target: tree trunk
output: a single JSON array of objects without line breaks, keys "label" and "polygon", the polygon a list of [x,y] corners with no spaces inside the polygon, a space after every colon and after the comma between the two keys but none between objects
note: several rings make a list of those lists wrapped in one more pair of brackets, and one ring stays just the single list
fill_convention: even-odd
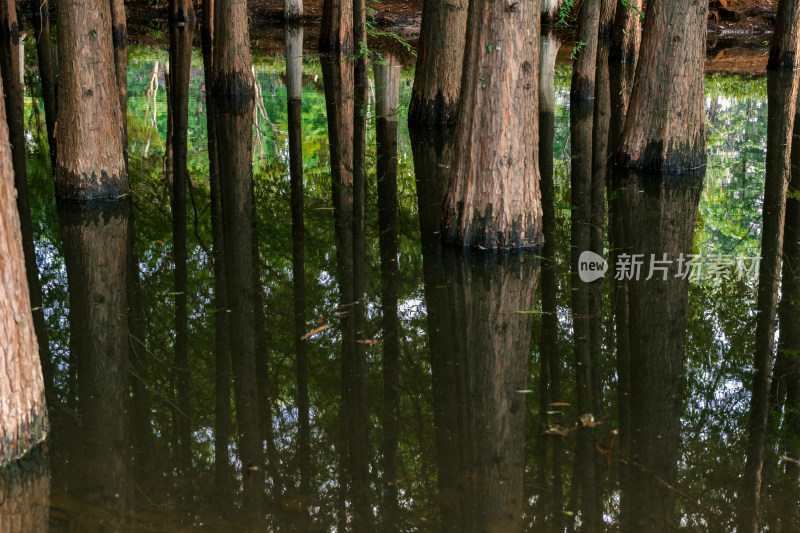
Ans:
[{"label": "tree trunk", "polygon": [[477,246],[493,249],[508,249],[534,246],[540,239],[542,214],[538,162],[538,61],[530,62],[539,54],[539,1],[530,2],[511,7],[487,0],[472,0],[468,19],[459,121],[455,134],[457,152],[454,177],[445,200],[442,233],[445,242],[462,247]]},{"label": "tree trunk", "polygon": [[121,132],[123,154],[127,154],[127,27],[124,0],[110,0],[111,14],[112,39],[114,50],[114,59],[120,109],[121,111]]},{"label": "tree trunk", "polygon": [[253,94],[255,90],[255,82],[251,65],[250,47],[247,6],[247,0],[215,0],[214,4],[213,49],[213,79],[211,89],[214,94],[220,96],[224,95],[237,96]]},{"label": "tree trunk", "polygon": [[303,16],[303,4],[302,0],[284,0],[284,22],[291,23],[296,23],[301,21]]},{"label": "tree trunk", "polygon": [[187,308],[188,276],[187,263],[186,192],[189,178],[187,156],[189,83],[190,79],[192,45],[196,18],[190,1],[172,1],[170,12],[170,59],[171,79],[169,97],[172,116],[172,216],[174,259],[175,326],[176,330],[173,372],[175,393],[174,425],[178,439],[178,461],[185,477],[191,467],[191,390],[188,348],[188,313]]},{"label": "tree trunk", "polygon": [[398,249],[397,155],[399,87],[401,65],[391,53],[384,53],[382,62],[373,64],[376,93],[376,116],[378,215],[381,280],[381,294],[383,377],[383,408],[382,417],[383,439],[381,452],[383,477],[382,481],[381,520],[385,531],[397,531],[399,516],[398,492],[399,468],[398,450],[400,385],[399,378],[400,333],[401,329],[398,313],[398,286],[399,282]]},{"label": "tree trunk", "polygon": [[42,87],[42,95],[44,103],[46,124],[51,162],[54,169],[57,151],[55,139],[56,107],[55,74],[53,64],[53,52],[50,38],[49,5],[47,0],[40,2],[36,0],[32,2],[35,13],[33,19],[36,38],[39,73]]},{"label": "tree trunk", "polygon": [[571,100],[580,99],[593,99],[595,92],[594,88],[598,37],[600,21],[600,8],[601,0],[584,0],[580,6],[577,42],[573,51],[574,61],[571,85]]},{"label": "tree trunk", "polygon": [[621,63],[635,65],[638,57],[641,40],[641,16],[642,0],[629,0],[629,6],[620,6],[616,9],[612,32],[612,40],[609,58],[611,64]]},{"label": "tree trunk", "polygon": [[683,171],[704,166],[706,159],[704,118],[705,112],[703,99],[706,25],[708,2],[686,2],[682,0],[654,0],[647,3],[644,35],[630,104],[617,157],[617,163],[631,168],[658,171]]},{"label": "tree trunk", "polygon": [[354,44],[353,27],[353,0],[324,0],[323,4],[322,25],[319,40],[319,52],[332,53],[340,52],[345,53],[353,51]]},{"label": "tree trunk", "polygon": [[562,1],[563,0],[541,0],[541,23],[542,27],[551,26],[558,22]]},{"label": "tree trunk", "polygon": [[51,485],[49,463],[47,458],[40,455],[4,468],[0,469],[0,531],[7,533],[27,533],[35,531],[49,531],[50,491]]},{"label": "tree trunk", "polygon": [[469,0],[425,0],[423,4],[422,22],[414,82],[408,116],[409,123],[430,126],[443,125],[456,122],[458,117],[459,95],[461,87],[467,16]]},{"label": "tree trunk", "polygon": [[0,265],[0,333],[0,362],[4,369],[0,381],[0,397],[3,401],[0,405],[0,467],[20,457],[44,440],[47,432],[47,413],[43,378],[30,302],[18,210],[15,201],[16,193],[13,181],[14,171],[12,167],[4,101],[0,100],[0,206],[0,255],[4,258]]},{"label": "tree trunk", "polygon": [[59,77],[58,108],[59,121],[56,136],[58,148],[55,173],[56,197],[64,199],[84,200],[117,197],[130,192],[123,154],[122,123],[112,41],[111,15],[108,3],[83,0],[65,0],[59,4],[57,11],[58,45],[61,56]]},{"label": "tree trunk", "polygon": [[777,8],[775,30],[771,40],[770,51],[766,70],[782,70],[791,71],[800,68],[798,61],[800,54],[800,4],[795,0],[780,0]]},{"label": "tree trunk", "polygon": [[753,383],[752,382],[747,454],[740,505],[740,527],[743,532],[758,532],[763,463],[767,441],[769,398],[775,330],[775,321],[778,293],[778,281],[780,276],[787,189],[791,173],[791,137],[793,129],[798,88],[798,73],[769,72],[768,77],[768,132],[765,186],[763,205],[763,224],[757,300],[758,318],[756,324]]}]

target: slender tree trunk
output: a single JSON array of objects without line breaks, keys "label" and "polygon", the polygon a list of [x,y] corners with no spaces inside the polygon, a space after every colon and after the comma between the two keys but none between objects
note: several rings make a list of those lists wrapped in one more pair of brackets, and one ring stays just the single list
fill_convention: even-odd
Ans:
[{"label": "slender tree trunk", "polygon": [[704,116],[705,112],[703,99],[706,25],[708,2],[686,2],[682,0],[648,1],[645,19],[645,27],[632,95],[617,157],[617,163],[631,168],[658,171],[682,171],[702,167],[706,162]]},{"label": "slender tree trunk", "polygon": [[766,442],[769,412],[769,395],[775,332],[775,321],[778,293],[778,281],[780,276],[787,189],[791,173],[791,143],[785,141],[790,138],[793,130],[798,88],[798,74],[769,72],[768,77],[768,137],[765,186],[763,205],[763,224],[757,300],[758,316],[756,327],[753,380],[752,385],[747,454],[740,505],[740,527],[743,532],[759,532],[759,510],[761,499],[762,473],[766,446],[772,446]]},{"label": "slender tree trunk", "polygon": [[55,139],[56,107],[55,74],[53,64],[53,52],[50,37],[49,4],[47,0],[42,1],[34,0],[32,6],[35,13],[33,17],[37,48],[38,65],[45,111],[45,118],[52,166],[55,167],[57,150]]},{"label": "slender tree trunk", "polygon": [[800,68],[798,61],[800,57],[800,4],[793,0],[780,0],[777,8],[775,30],[771,40],[769,57],[766,70],[784,70],[791,71]]},{"label": "slender tree trunk", "polygon": [[301,21],[303,17],[303,4],[302,0],[284,0],[284,22],[289,23],[296,23]]},{"label": "slender tree trunk", "polygon": [[175,269],[174,273],[175,295],[175,323],[176,331],[174,364],[173,368],[176,406],[177,410],[174,422],[179,444],[178,454],[181,467],[185,477],[191,467],[191,390],[188,348],[188,315],[187,306],[188,278],[187,261],[186,194],[188,182],[187,140],[188,134],[188,108],[192,45],[196,20],[191,2],[173,0],[170,7],[170,54],[171,82],[169,96],[172,115],[172,146],[173,150],[172,165],[172,216]]},{"label": "slender tree trunk", "polygon": [[43,441],[47,433],[47,413],[43,378],[30,302],[24,253],[13,179],[14,173],[6,120],[5,103],[0,99],[0,207],[0,250],[3,260],[0,264],[0,320],[0,362],[5,370],[0,381],[0,398],[4,398],[0,405],[0,467],[25,454],[33,447]]},{"label": "slender tree trunk", "polygon": [[214,41],[212,66],[213,78],[211,89],[214,94],[233,96],[249,95],[254,93],[254,79],[251,66],[250,46],[247,7],[247,0],[214,0],[213,37]]},{"label": "slender tree trunk", "polygon": [[399,518],[398,492],[399,468],[398,452],[400,383],[399,379],[400,321],[398,315],[398,285],[399,279],[398,252],[397,152],[398,114],[400,71],[402,67],[391,53],[384,53],[382,62],[373,64],[376,93],[376,122],[379,242],[381,273],[381,296],[383,367],[383,409],[382,418],[383,436],[382,449],[383,493],[381,505],[381,521],[386,531],[397,531]]},{"label": "slender tree trunk", "polygon": [[121,136],[123,153],[127,155],[127,27],[124,0],[110,0],[111,16],[112,39],[114,51],[114,60],[119,101],[121,116]]},{"label": "slender tree trunk", "polygon": [[58,198],[82,200],[117,197],[130,192],[123,154],[122,119],[118,96],[113,49],[110,7],[107,3],[84,0],[66,0],[59,3],[57,11],[58,45],[61,56],[59,76],[58,111],[59,121],[56,134],[58,149],[55,172],[56,194]]},{"label": "slender tree trunk", "polygon": [[353,25],[354,0],[323,0],[322,25],[319,40],[319,48],[321,52],[331,53],[340,52],[345,53],[353,51],[354,44]]},{"label": "slender tree trunk", "polygon": [[618,6],[615,13],[612,32],[612,39],[609,60],[611,64],[621,63],[635,65],[638,57],[641,40],[641,18],[642,0],[630,0],[628,6],[622,5]]},{"label": "slender tree trunk", "polygon": [[434,126],[455,123],[458,117],[459,95],[461,87],[468,7],[469,0],[425,0],[423,4],[422,22],[414,82],[408,116],[410,124]]},{"label": "slender tree trunk", "polygon": [[562,0],[541,0],[541,21],[542,27],[554,25],[558,20],[562,2]]},{"label": "slender tree trunk", "polygon": [[485,0],[473,0],[468,19],[459,121],[456,131],[456,171],[445,201],[442,234],[444,241],[458,246],[508,249],[533,246],[540,240],[542,214],[538,162],[538,61],[531,63],[539,54],[539,0],[509,7],[504,4]]},{"label": "slender tree trunk", "polygon": [[[571,83],[571,100],[580,99],[593,99],[595,92],[595,75],[598,37],[600,21],[600,14],[601,0],[585,0],[580,4],[578,37],[573,54],[575,58]],[[589,152],[583,157],[591,157]]]}]

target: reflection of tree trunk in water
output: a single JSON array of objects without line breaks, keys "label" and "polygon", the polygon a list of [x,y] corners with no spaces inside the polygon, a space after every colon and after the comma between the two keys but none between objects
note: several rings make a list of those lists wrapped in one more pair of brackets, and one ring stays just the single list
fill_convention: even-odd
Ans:
[{"label": "reflection of tree trunk in water", "polygon": [[[539,161],[541,181],[544,244],[542,250],[543,258],[541,276],[542,320],[540,342],[540,357],[548,373],[548,385],[543,392],[547,395],[540,403],[543,426],[550,422],[547,417],[548,403],[561,402],[561,357],[558,347],[557,290],[555,252],[555,216],[554,157],[555,113],[554,68],[557,53],[561,43],[555,33],[542,32],[540,43],[539,98],[540,103],[539,118]],[[563,494],[562,467],[564,459],[564,443],[561,437],[555,436],[544,441],[552,443],[552,489],[550,497],[550,508],[546,509],[554,531],[563,531],[563,514],[560,509]],[[560,416],[552,417],[552,423],[561,423]]]},{"label": "reflection of tree trunk in water", "polygon": [[218,97],[214,103],[218,169],[220,178],[221,218],[222,222],[229,317],[229,332],[230,348],[233,360],[234,390],[238,428],[239,453],[243,471],[246,503],[253,513],[257,511],[263,486],[263,475],[260,416],[258,400],[258,378],[256,370],[256,357],[254,309],[252,220],[253,204],[252,141],[253,93]]},{"label": "reflection of tree trunk in water", "polygon": [[47,458],[38,454],[28,459],[18,462],[12,467],[0,469],[0,531],[7,533],[47,532],[49,528],[50,490],[50,470]]},{"label": "reflection of tree trunk in water", "polygon": [[[176,434],[178,463],[185,478],[191,466],[191,391],[188,349],[188,313],[187,308],[188,262],[186,215],[186,191],[188,183],[187,148],[188,124],[188,101],[192,39],[194,34],[194,22],[185,23],[181,18],[184,12],[171,12],[170,48],[171,87],[169,93],[172,122],[173,173],[172,180],[172,214],[174,261],[175,323],[176,334],[172,381],[175,404],[173,411],[173,423]],[[173,10],[178,2],[173,2]]]},{"label": "reflection of tree trunk in water", "polygon": [[[349,404],[346,412],[350,418],[348,437],[353,515],[353,531],[360,532],[370,530],[372,519],[372,508],[370,502],[370,491],[369,468],[370,463],[369,420],[367,389],[366,348],[364,332],[365,320],[365,304],[364,297],[366,276],[365,225],[366,161],[366,133],[368,106],[368,78],[366,57],[362,56],[355,61],[354,76],[353,165],[352,266],[353,294],[351,311],[353,315],[352,322],[353,347],[350,371],[345,375],[345,364],[342,365],[344,383],[350,382],[345,393],[347,397],[344,401]],[[361,35],[358,30],[363,24],[356,13],[356,36]],[[359,0],[355,0],[354,4],[358,5]]]},{"label": "reflection of tree trunk in water", "polygon": [[[785,455],[791,458],[800,459],[800,374],[800,276],[800,208],[800,155],[800,123],[796,112],[794,121],[791,151],[791,177],[788,189],[784,227],[783,264],[781,282],[781,297],[778,309],[780,330],[778,349],[773,378],[771,396],[771,407],[774,411],[774,419],[779,420],[782,407],[784,413],[783,424],[779,434],[779,455]],[[800,501],[800,491],[798,487],[800,467],[792,461],[784,461],[785,471],[779,485],[777,516],[784,530],[789,530],[798,523],[798,505]]]},{"label": "reflection of tree trunk in water", "polygon": [[128,437],[127,407],[129,331],[128,326],[128,295],[127,272],[131,206],[128,201],[96,204],[77,204],[61,202],[58,207],[70,296],[70,313],[71,349],[76,351],[78,365],[80,433],[73,438],[59,442],[61,446],[79,446],[72,457],[79,465],[79,475],[73,477],[69,487],[70,493],[105,512],[104,526],[112,529],[124,527],[124,515],[131,499],[126,462]]},{"label": "reflection of tree trunk in water", "polygon": [[302,122],[302,57],[303,27],[299,25],[287,26],[285,28],[287,93],[288,103],[289,162],[290,174],[292,227],[292,271],[294,295],[294,323],[295,369],[297,385],[296,400],[298,414],[297,455],[297,467],[300,475],[299,488],[301,498],[307,502],[311,495],[310,472],[310,425],[308,379],[309,375],[308,342],[300,338],[306,333],[306,291],[304,257],[304,194],[303,171]]},{"label": "reflection of tree trunk in water", "polygon": [[44,102],[46,126],[50,151],[51,165],[55,167],[56,152],[55,129],[57,110],[56,106],[55,77],[53,63],[53,52],[50,38],[49,5],[48,0],[38,1],[31,2],[35,12],[33,17],[36,42],[37,48],[38,66],[42,90],[42,98]]},{"label": "reflection of tree trunk in water", "polygon": [[[590,285],[581,281],[578,275],[579,267],[579,255],[591,247],[591,232],[592,144],[593,100],[571,98],[570,123],[572,149],[571,166],[571,269],[573,340],[575,360],[578,415],[593,414],[597,406],[594,388],[591,342]],[[595,450],[591,428],[585,428],[577,432],[576,469],[580,482],[581,518],[584,531],[594,531],[601,526],[602,508],[596,496],[596,489],[599,485],[594,467]]]},{"label": "reflection of tree trunk in water", "polygon": [[401,66],[393,55],[387,52],[383,54],[382,64],[373,63],[376,92],[376,116],[378,212],[381,277],[381,296],[383,367],[383,412],[382,416],[383,438],[382,450],[383,492],[381,507],[381,522],[386,531],[398,530],[398,473],[399,375],[399,347],[400,321],[398,315],[398,282],[399,272],[397,260],[398,250],[397,165],[398,107],[400,72]]},{"label": "reflection of tree trunk in water", "polygon": [[798,75],[794,73],[769,72],[768,77],[768,134],[765,187],[763,205],[763,225],[757,301],[758,316],[756,327],[754,362],[755,371],[752,385],[747,454],[740,505],[740,526],[743,532],[757,532],[759,528],[759,510],[761,495],[762,474],[767,437],[767,430],[769,414],[769,394],[772,366],[772,356],[775,332],[775,319],[782,250],[787,187],[791,172],[791,142],[786,142],[792,136],[798,87]]},{"label": "reflection of tree trunk in water", "polygon": [[[617,449],[623,457],[630,457],[631,421],[630,371],[631,355],[629,340],[628,305],[628,284],[626,279],[617,279],[613,280],[614,287],[611,293],[611,307],[614,317],[616,340],[617,401],[618,404],[619,428]],[[610,92],[609,149],[615,150],[621,134],[634,72],[633,65],[615,65],[610,68]],[[626,236],[620,197],[613,193],[613,186],[610,178],[611,172],[607,172],[607,183],[609,215],[609,234],[610,264],[616,265]],[[629,491],[624,491],[620,497],[620,522],[627,523],[626,513],[631,510],[628,501]],[[628,465],[621,463],[618,468],[620,484],[624,486],[628,483]]]},{"label": "reflection of tree trunk in water", "polygon": [[439,495],[444,531],[486,531],[521,532],[524,504],[523,487],[525,444],[525,396],[517,391],[526,389],[532,322],[529,315],[514,312],[533,309],[538,266],[531,256],[470,254],[452,250],[439,251],[432,249],[424,255],[426,305],[427,305],[433,379],[433,394],[439,476]]},{"label": "reflection of tree trunk in water", "polygon": [[[630,477],[623,489],[627,508],[619,529],[626,532],[667,532],[675,529],[675,493],[659,480],[672,486],[676,483],[685,359],[686,322],[689,282],[687,278],[677,276],[679,267],[678,258],[692,253],[694,231],[704,173],[689,173],[678,178],[649,175],[637,177],[615,169],[615,189],[620,199],[619,213],[625,233],[622,251],[631,254],[644,254],[640,275],[628,281],[629,316],[628,323],[631,353],[638,356],[630,365],[631,399],[631,443],[630,458],[638,464],[627,470]],[[667,274],[655,269],[649,281],[651,257],[661,261],[664,257],[671,262]]]}]

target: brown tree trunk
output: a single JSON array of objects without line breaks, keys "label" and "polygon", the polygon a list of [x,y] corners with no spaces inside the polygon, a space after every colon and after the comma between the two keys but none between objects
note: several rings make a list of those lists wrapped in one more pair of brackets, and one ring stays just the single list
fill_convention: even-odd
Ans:
[{"label": "brown tree trunk", "polygon": [[469,0],[425,0],[423,4],[422,23],[415,72],[415,76],[408,116],[409,124],[433,126],[455,123],[458,117],[459,95],[461,87],[467,17]]},{"label": "brown tree trunk", "polygon": [[4,257],[0,265],[0,328],[1,350],[0,363],[5,368],[0,378],[0,432],[0,467],[21,456],[44,440],[47,432],[47,413],[43,378],[30,302],[22,240],[15,191],[4,102],[0,99],[0,207],[0,256]]},{"label": "brown tree trunk", "polygon": [[112,39],[114,50],[114,59],[120,109],[121,111],[121,132],[123,154],[127,154],[127,27],[124,0],[110,0],[111,16]]},{"label": "brown tree trunk", "polygon": [[35,13],[33,17],[37,48],[38,65],[45,111],[45,118],[52,166],[55,167],[55,163],[57,151],[55,139],[56,107],[55,76],[53,64],[53,52],[50,39],[49,4],[47,0],[41,1],[35,0],[32,3]]},{"label": "brown tree trunk", "polygon": [[798,61],[800,54],[800,4],[795,0],[780,0],[777,8],[775,30],[771,40],[770,51],[766,70],[782,70],[791,71],[800,68]]},{"label": "brown tree trunk", "polygon": [[50,471],[47,458],[40,455],[5,468],[0,469],[0,531],[7,533],[16,533],[43,532],[49,530],[50,490]]},{"label": "brown tree trunk", "polygon": [[763,224],[757,300],[758,318],[756,324],[754,363],[755,370],[752,385],[747,454],[740,505],[740,527],[743,532],[759,532],[759,509],[761,498],[762,472],[767,441],[769,398],[775,330],[775,321],[778,293],[778,281],[780,276],[787,189],[791,173],[791,143],[786,141],[792,137],[798,89],[798,73],[769,72],[768,77],[768,136],[765,185],[763,205]]},{"label": "brown tree trunk", "polygon": [[477,246],[493,249],[508,249],[534,246],[540,239],[542,214],[538,162],[538,61],[530,62],[539,55],[539,1],[524,3],[511,7],[487,0],[472,0],[468,19],[459,121],[456,131],[456,148],[455,173],[445,201],[441,235],[446,243],[464,247]]},{"label": "brown tree trunk", "polygon": [[619,5],[615,13],[612,32],[612,39],[609,60],[611,64],[621,63],[635,65],[638,57],[641,40],[641,18],[642,0],[629,0],[629,6]]},{"label": "brown tree trunk", "polygon": [[174,259],[175,326],[176,330],[173,372],[175,393],[174,424],[178,442],[178,461],[186,476],[191,466],[191,390],[188,348],[188,318],[187,303],[188,277],[187,262],[186,193],[189,179],[187,156],[189,83],[190,79],[192,45],[196,21],[191,1],[172,1],[170,8],[170,65],[171,73],[169,97],[172,116],[172,215]]},{"label": "brown tree trunk", "polygon": [[252,71],[251,63],[247,5],[247,0],[215,0],[214,5],[213,38],[213,58],[212,62],[213,76],[211,91],[216,95],[237,95],[253,94],[255,89],[255,82]]},{"label": "brown tree trunk", "polygon": [[345,53],[353,51],[354,46],[353,23],[354,25],[353,14],[354,9],[353,0],[324,0],[323,4],[322,25],[319,40],[319,48],[320,52],[332,53],[341,52]]},{"label": "brown tree trunk", "polygon": [[[571,84],[571,100],[580,99],[592,99],[594,95],[595,74],[598,36],[600,21],[600,10],[601,0],[584,0],[580,6],[577,42],[573,51],[574,63]],[[590,157],[590,151],[582,157]]]},{"label": "brown tree trunk", "polygon": [[381,449],[383,478],[382,483],[381,521],[386,531],[398,531],[399,510],[398,497],[399,463],[398,456],[400,384],[399,379],[400,323],[398,312],[398,286],[399,280],[398,247],[397,157],[399,86],[401,65],[391,53],[384,53],[381,63],[373,63],[376,92],[376,116],[378,214],[381,279],[381,294],[383,377],[383,409],[382,416],[383,440]]},{"label": "brown tree trunk", "polygon": [[617,157],[617,163],[631,168],[658,171],[683,171],[704,166],[706,160],[704,119],[705,113],[703,96],[704,78],[706,21],[708,8],[708,2],[686,2],[682,0],[654,0],[647,3],[644,33],[631,100]]},{"label": "brown tree trunk", "polygon": [[108,3],[83,0],[67,0],[59,3],[57,11],[58,41],[60,60],[58,101],[59,119],[56,135],[58,150],[55,173],[56,193],[58,198],[82,200],[117,197],[130,192],[123,154],[122,121],[112,42],[111,14]]}]

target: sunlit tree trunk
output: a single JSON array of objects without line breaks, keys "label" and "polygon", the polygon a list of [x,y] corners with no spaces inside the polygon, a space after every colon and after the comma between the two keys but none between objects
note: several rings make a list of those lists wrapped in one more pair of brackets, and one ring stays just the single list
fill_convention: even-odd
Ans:
[{"label": "sunlit tree trunk", "polygon": [[353,29],[354,19],[353,13],[354,7],[354,0],[323,0],[322,25],[319,40],[319,48],[321,52],[351,52],[357,43],[354,43]]},{"label": "sunlit tree trunk", "polygon": [[425,0],[423,4],[422,24],[411,101],[409,107],[409,123],[432,126],[455,123],[458,117],[459,94],[461,89],[462,67],[464,54],[467,17],[469,0]]},{"label": "sunlit tree trunk", "polygon": [[3,258],[0,265],[0,361],[4,371],[0,377],[0,440],[0,467],[24,454],[44,440],[47,430],[47,413],[43,378],[31,309],[18,211],[15,199],[14,174],[10,150],[4,102],[0,101],[0,207],[0,254]]},{"label": "sunlit tree trunk", "polygon": [[787,190],[791,172],[791,142],[785,141],[792,137],[798,88],[798,73],[769,72],[768,77],[768,111],[766,173],[763,206],[763,224],[757,300],[758,318],[756,325],[754,353],[754,373],[752,381],[747,453],[740,504],[740,527],[743,532],[758,532],[763,467],[766,447],[771,445],[767,440],[767,433],[769,409],[769,394],[772,370],[772,358],[775,336],[775,323],[782,252]]},{"label": "sunlit tree trunk", "polygon": [[441,235],[445,242],[462,247],[477,246],[505,249],[534,246],[540,239],[542,214],[538,162],[538,90],[539,0],[511,6],[487,0],[472,0],[468,17],[461,100],[456,137],[455,173],[445,201]]},{"label": "sunlit tree trunk", "polygon": [[800,4],[795,0],[780,0],[777,8],[775,29],[770,45],[770,51],[767,66],[767,70],[795,70],[800,68],[798,61],[800,57]]},{"label": "sunlit tree trunk", "polygon": [[122,120],[114,58],[110,7],[108,3],[83,0],[66,0],[58,3],[57,15],[59,59],[58,123],[56,138],[58,149],[55,172],[56,194],[59,198],[80,200],[117,197],[130,191],[123,155]]},{"label": "sunlit tree trunk", "polygon": [[641,16],[642,0],[630,0],[628,6],[620,5],[616,8],[612,32],[612,40],[609,58],[611,64],[623,63],[635,65],[638,57],[641,40]]},{"label": "sunlit tree trunk", "polygon": [[644,32],[634,87],[617,157],[617,163],[632,168],[659,171],[682,171],[702,167],[706,162],[704,116],[705,112],[703,99],[706,25],[708,2],[686,2],[682,0],[654,0],[647,3]]},{"label": "sunlit tree trunk", "polygon": [[45,111],[45,118],[50,151],[51,163],[54,168],[56,156],[55,127],[57,113],[56,108],[55,77],[53,62],[53,51],[51,45],[50,34],[49,5],[48,1],[33,0],[31,3],[33,7],[34,15],[33,19],[37,49],[38,65]]}]

